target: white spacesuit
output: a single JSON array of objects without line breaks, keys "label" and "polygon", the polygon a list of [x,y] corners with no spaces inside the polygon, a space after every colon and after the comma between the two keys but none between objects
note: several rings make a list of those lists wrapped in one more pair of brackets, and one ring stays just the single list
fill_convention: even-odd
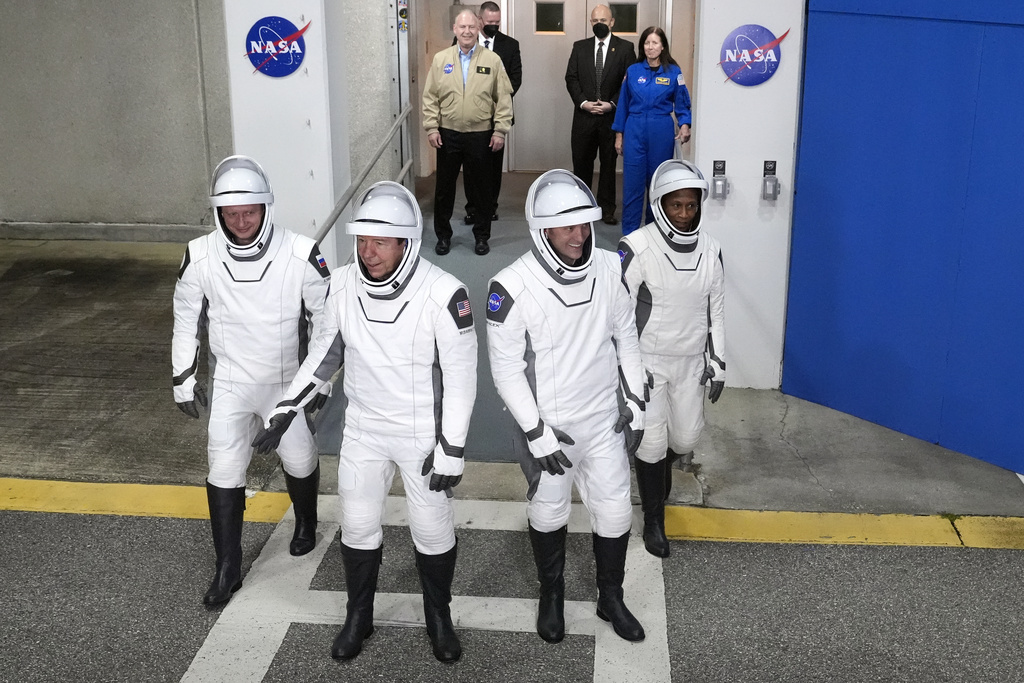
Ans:
[{"label": "white spacesuit", "polygon": [[[313,325],[319,324],[330,272],[314,241],[273,225],[273,193],[265,172],[253,159],[235,155],[220,162],[213,175],[210,196],[217,230],[188,244],[175,288],[172,357],[175,400],[184,413],[199,418],[195,401],[206,404],[205,390],[196,378],[202,331],[208,338],[212,392],[208,437],[209,472],[207,486],[217,563],[216,576],[204,599],[208,605],[226,601],[240,585],[241,551],[240,543],[246,472],[253,451],[249,444],[264,418],[273,410],[304,356]],[[296,528],[290,551],[294,555],[306,554],[315,546],[316,500],[319,481],[318,453],[309,422],[305,421],[281,443],[278,451],[295,508]]]},{"label": "white spacesuit", "polygon": [[[529,528],[541,587],[538,633],[551,643],[564,637],[563,605],[565,536],[574,481],[591,519],[599,589],[598,616],[611,620],[617,634],[629,640],[642,640],[644,631],[622,602],[622,580],[631,519],[630,484],[627,445],[618,433],[629,423],[633,443],[642,436],[644,419],[643,378],[632,304],[621,279],[618,261],[612,253],[592,248],[591,223],[603,215],[588,187],[566,170],[553,170],[536,179],[528,194],[526,211],[535,247],[491,279],[487,315],[489,356],[494,383],[519,428],[521,464],[528,481]],[[615,392],[621,388],[626,406],[621,414]]]},{"label": "white spacesuit", "polygon": [[[261,449],[278,436],[317,388],[344,363],[343,388],[347,403],[339,466],[339,490],[342,512],[342,552],[349,598],[345,625],[334,642],[333,657],[345,659],[356,656],[373,629],[373,600],[382,553],[382,514],[396,468],[401,472],[406,493],[410,529],[423,588],[426,621],[435,656],[441,661],[457,661],[462,651],[450,620],[450,590],[457,552],[450,488],[458,484],[463,471],[463,453],[476,393],[477,340],[466,286],[449,274],[419,257],[423,219],[413,194],[395,182],[373,184],[356,202],[353,220],[345,228],[356,237],[357,262],[337,269],[331,281],[323,328],[279,406],[254,444]],[[370,269],[381,267],[377,247],[395,255],[393,270],[375,278]]]},{"label": "white spacesuit", "polygon": [[[686,161],[670,160],[660,164],[652,179],[650,194],[655,221],[622,238],[619,248],[623,274],[635,305],[641,353],[650,384],[645,435],[636,455],[635,465],[645,519],[644,543],[651,553],[665,558],[670,550],[664,534],[664,502],[671,488],[671,461],[690,454],[704,429],[704,384],[711,380],[710,399],[716,402],[725,383],[724,270],[720,246],[712,236],[699,230],[701,204],[707,198],[708,184],[697,167]],[[666,208],[665,203],[675,201],[677,206]]]}]

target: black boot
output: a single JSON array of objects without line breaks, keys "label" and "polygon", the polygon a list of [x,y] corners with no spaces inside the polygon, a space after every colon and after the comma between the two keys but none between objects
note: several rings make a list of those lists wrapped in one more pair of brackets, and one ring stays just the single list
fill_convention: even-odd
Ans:
[{"label": "black boot", "polygon": [[539,580],[541,586],[537,622],[537,632],[544,641],[557,643],[563,640],[565,632],[564,613],[564,576],[565,550],[567,527],[550,532],[539,532],[530,525],[529,532]]},{"label": "black boot", "polygon": [[460,642],[452,624],[449,605],[451,601],[451,589],[457,553],[457,545],[441,555],[425,555],[416,550],[415,557],[423,591],[424,611],[426,626],[435,658],[443,662],[455,662],[461,657],[462,651]]},{"label": "black boot", "polygon": [[623,585],[625,561],[629,535],[628,532],[617,538],[605,538],[593,533],[593,544],[597,570],[597,582],[599,593],[596,612],[598,617],[606,621],[610,621],[616,634],[627,641],[636,642],[644,640],[645,634],[643,627],[623,603]]},{"label": "black boot", "polygon": [[681,455],[676,453],[670,449],[667,449],[666,453],[666,457],[662,462],[664,466],[666,479],[665,482],[665,489],[664,500],[667,502],[673,486],[673,466],[675,462],[682,457]]},{"label": "black boot", "polygon": [[665,465],[667,460],[651,464],[635,458],[635,470],[644,518],[643,539],[648,552],[658,557],[664,558],[669,556],[670,548],[665,533],[664,517],[666,484],[664,480],[668,471]]},{"label": "black boot", "polygon": [[380,566],[382,561],[382,546],[372,550],[359,550],[341,544],[341,551],[346,580],[347,602],[345,623],[333,643],[331,654],[334,659],[349,659],[358,655],[362,650],[363,642],[373,634],[373,607]]},{"label": "black boot", "polygon": [[208,590],[203,599],[204,604],[212,606],[227,602],[242,585],[241,574],[242,555],[241,538],[245,501],[245,487],[233,488],[220,488],[206,483],[213,540],[216,556],[216,571]]},{"label": "black boot", "polygon": [[286,486],[294,508],[295,526],[293,537],[289,549],[291,555],[300,556],[308,553],[314,549],[316,541],[317,515],[317,506],[320,475],[319,463],[313,473],[304,478],[294,477],[285,472]]}]

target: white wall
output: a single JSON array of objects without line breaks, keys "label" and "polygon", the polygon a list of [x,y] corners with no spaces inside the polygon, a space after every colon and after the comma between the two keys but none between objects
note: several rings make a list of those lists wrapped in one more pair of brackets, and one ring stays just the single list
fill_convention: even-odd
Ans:
[{"label": "white wall", "polygon": [[[710,179],[714,160],[725,160],[732,193],[724,200],[707,200],[701,226],[722,243],[726,275],[727,382],[731,387],[776,388],[780,387],[790,244],[795,152],[802,75],[804,0],[699,0],[697,14],[697,44],[694,109],[695,161]],[[788,28],[789,34],[780,45],[782,55],[777,72],[765,84],[746,88],[729,81],[719,62],[722,43],[733,30],[745,24],[761,24],[779,38]],[[782,192],[775,202],[760,199],[763,161],[775,159]]]},{"label": "white wall", "polygon": [[[285,4],[269,0],[225,0],[225,12],[234,152],[254,157],[269,174],[275,194],[275,220],[279,225],[312,237],[334,206],[334,190],[326,44],[326,26],[323,2],[319,0],[294,0]],[[298,71],[284,78],[272,78],[255,71],[246,54],[246,35],[256,20],[270,15],[281,16],[300,27],[312,21],[304,36],[306,48],[305,57]]]}]

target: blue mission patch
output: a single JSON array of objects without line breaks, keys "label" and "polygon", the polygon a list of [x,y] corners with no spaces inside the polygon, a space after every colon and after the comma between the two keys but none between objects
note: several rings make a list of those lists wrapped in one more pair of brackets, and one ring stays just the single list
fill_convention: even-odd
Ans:
[{"label": "blue mission patch", "polygon": [[499,310],[505,297],[500,296],[496,293],[491,293],[488,299],[488,308],[491,312],[495,312]]}]

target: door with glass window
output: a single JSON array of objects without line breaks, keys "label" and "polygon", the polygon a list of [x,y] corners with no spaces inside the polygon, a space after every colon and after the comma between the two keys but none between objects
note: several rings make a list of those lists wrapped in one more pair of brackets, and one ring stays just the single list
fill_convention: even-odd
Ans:
[{"label": "door with glass window", "polygon": [[520,42],[523,68],[523,83],[515,99],[515,124],[509,150],[509,170],[543,171],[555,168],[572,169],[570,137],[574,106],[566,89],[564,77],[573,42],[591,36],[590,13],[597,4],[609,4],[615,17],[614,34],[636,45],[640,32],[649,25],[659,25],[658,0],[602,3],[595,0],[540,1],[536,0],[509,0],[511,20],[508,32]]}]

